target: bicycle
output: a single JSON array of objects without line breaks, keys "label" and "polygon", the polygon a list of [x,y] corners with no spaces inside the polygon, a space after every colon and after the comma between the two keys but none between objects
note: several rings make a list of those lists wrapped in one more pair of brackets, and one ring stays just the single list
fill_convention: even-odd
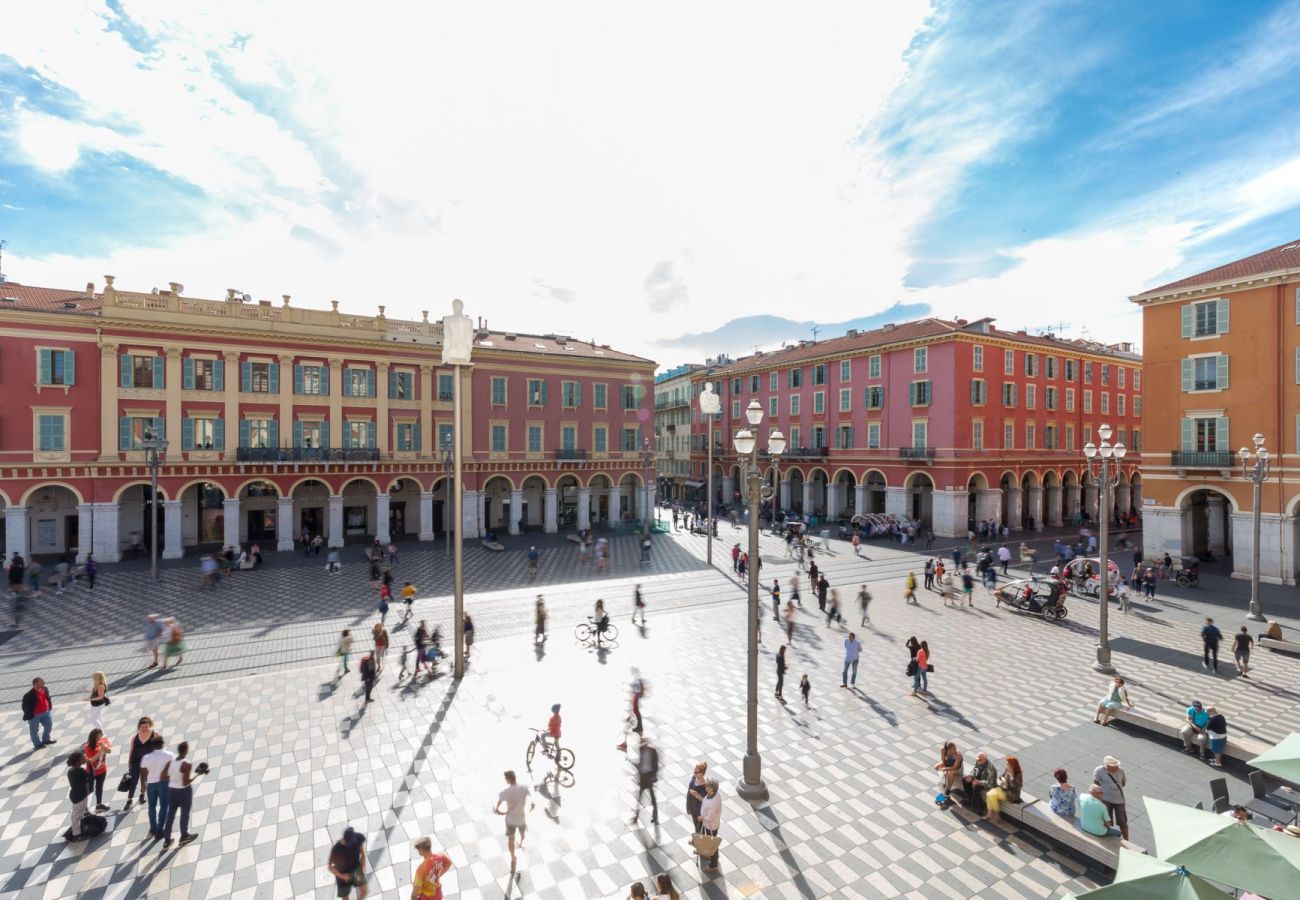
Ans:
[{"label": "bicycle", "polygon": [[603,633],[598,635],[594,621],[590,619],[585,623],[580,623],[575,629],[576,640],[582,645],[594,643],[599,639],[599,647],[610,647],[614,646],[618,636],[617,627],[612,623],[607,624]]},{"label": "bicycle", "polygon": [[571,770],[575,761],[575,755],[572,750],[564,747],[557,749],[554,742],[546,739],[545,733],[539,729],[531,728],[535,736],[529,743],[526,752],[526,768],[530,771],[539,746],[543,755],[554,762],[559,769],[566,770]]}]

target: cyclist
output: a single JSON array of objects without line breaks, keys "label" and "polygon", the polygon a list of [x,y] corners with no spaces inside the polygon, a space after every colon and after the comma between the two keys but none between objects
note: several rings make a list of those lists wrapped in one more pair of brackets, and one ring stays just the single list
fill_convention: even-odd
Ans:
[{"label": "cyclist", "polygon": [[594,614],[592,618],[592,623],[595,629],[597,645],[600,645],[602,637],[606,630],[609,624],[609,617],[604,608],[603,599],[598,599],[595,605]]},{"label": "cyclist", "polygon": [[562,732],[562,725],[560,711],[562,706],[558,703],[551,706],[551,715],[548,720],[546,730],[544,734],[539,735],[539,740],[552,748],[557,759],[560,748],[560,740]]}]

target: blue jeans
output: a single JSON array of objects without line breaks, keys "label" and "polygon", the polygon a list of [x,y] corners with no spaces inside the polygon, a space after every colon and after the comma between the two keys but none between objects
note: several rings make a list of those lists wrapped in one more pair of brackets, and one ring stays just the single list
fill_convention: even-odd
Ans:
[{"label": "blue jeans", "polygon": [[923,690],[928,690],[928,674],[925,669],[918,665],[914,675],[914,691]]},{"label": "blue jeans", "polygon": [[842,676],[842,684],[849,683],[849,674],[851,668],[852,670],[852,683],[856,683],[856,678],[859,662],[858,658],[851,660],[846,660]]},{"label": "blue jeans", "polygon": [[193,791],[192,787],[171,788],[168,797],[168,807],[166,815],[165,834],[167,840],[171,840],[174,821],[179,810],[180,816],[180,832],[182,837],[188,836],[189,832],[190,815],[192,806]]},{"label": "blue jeans", "polygon": [[170,803],[169,791],[171,786],[166,782],[151,782],[147,786],[148,809],[151,832],[162,832],[166,824]]},{"label": "blue jeans", "polygon": [[[1105,836],[1116,837],[1121,836],[1121,830],[1116,827],[1107,827]],[[1081,822],[1076,819],[1075,824],[1078,829],[1084,833],[1094,836],[1094,837],[1099,836],[1092,833],[1083,828]]]},{"label": "blue jeans", "polygon": [[[44,745],[44,741],[50,740],[52,725],[52,716],[50,710],[35,716],[28,721],[30,737],[33,744],[37,749]],[[37,733],[39,726],[43,732],[43,737],[38,739]]]}]

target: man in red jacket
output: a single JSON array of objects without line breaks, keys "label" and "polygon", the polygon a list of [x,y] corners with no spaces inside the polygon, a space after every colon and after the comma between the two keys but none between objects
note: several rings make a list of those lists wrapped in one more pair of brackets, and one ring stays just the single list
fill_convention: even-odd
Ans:
[{"label": "man in red jacket", "polygon": [[[22,701],[23,719],[28,723],[31,740],[35,749],[40,749],[57,741],[50,736],[52,727],[52,700],[43,680],[37,676],[32,683],[32,689],[23,696]],[[43,732],[43,737],[38,739],[38,726]]]}]

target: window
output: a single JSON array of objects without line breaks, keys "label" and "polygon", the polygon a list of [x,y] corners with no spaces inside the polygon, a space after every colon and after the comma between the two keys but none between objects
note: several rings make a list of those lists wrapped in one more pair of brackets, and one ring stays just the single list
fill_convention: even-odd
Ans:
[{"label": "window", "polygon": [[1101,370],[1101,382],[1102,386],[1108,386],[1110,382],[1110,366],[1107,364],[1102,364],[1100,368]]},{"label": "window", "polygon": [[[454,374],[444,373],[438,373],[437,378],[438,402],[454,402]],[[543,396],[545,393],[545,387],[543,381]]]},{"label": "window", "polygon": [[760,389],[760,376],[756,374],[750,376],[749,389],[751,393],[757,393]]},{"label": "window", "polygon": [[796,368],[787,371],[787,388],[798,388],[802,386],[802,368]]},{"label": "window", "polygon": [[[791,416],[800,415],[800,395],[791,395],[789,398],[789,410]],[[738,410],[734,416],[739,417]]]},{"label": "window", "polygon": [[914,373],[923,373],[927,372],[928,360],[928,349],[923,347],[914,349]]},{"label": "window", "polygon": [[143,449],[142,443],[146,438],[155,437],[162,438],[165,434],[165,420],[160,417],[120,417],[119,422],[119,449],[127,451]]},{"label": "window", "polygon": [[1045,374],[1048,379],[1056,379],[1058,372],[1058,358],[1051,356],[1044,357],[1045,365]]},{"label": "window", "polygon": [[1116,435],[1118,443],[1127,445],[1128,441],[1128,434],[1126,429],[1121,427],[1117,429]]},{"label": "window", "polygon": [[491,403],[494,405],[506,405],[507,401],[507,378],[499,376],[494,376],[491,380]]},{"label": "window", "polygon": [[1126,385],[1126,368],[1121,366],[1117,366],[1117,386],[1123,389]]},{"label": "window", "polygon": [[1031,450],[1036,448],[1036,426],[1032,423],[1026,423],[1026,434],[1025,449],[1029,449]]},{"label": "window", "polygon": [[801,447],[800,440],[801,431],[799,426],[790,426],[788,438],[788,447]]},{"label": "window", "polygon": [[970,402],[975,405],[982,405],[986,403],[987,399],[987,382],[983,379],[972,379],[970,383]]},{"label": "window", "polygon": [[813,426],[811,433],[811,447],[818,449],[826,447],[826,429],[822,426]]},{"label": "window", "polygon": [[1137,391],[1141,389],[1141,370],[1135,368],[1133,375],[1133,390]]},{"label": "window", "polygon": [[1045,390],[1045,409],[1052,411],[1058,409],[1058,389],[1054,387],[1047,387]]},{"label": "window", "polygon": [[404,422],[398,422],[395,427],[395,450],[402,452],[420,451],[420,423]]},{"label": "window", "polygon": [[851,381],[851,361],[846,359],[839,362],[839,379],[842,383]]},{"label": "window", "polygon": [[912,423],[912,447],[916,449],[923,449],[927,448],[928,432],[928,423],[924,421],[921,421]]},{"label": "window", "polygon": [[1220,354],[1187,358],[1182,360],[1182,391],[1225,390],[1228,386],[1228,356]]},{"label": "window", "polygon": [[543,427],[540,425],[533,425],[531,424],[527,426],[527,452],[532,453],[540,453],[543,449]]},{"label": "window", "polygon": [[1093,392],[1090,390],[1083,390],[1083,411],[1086,415],[1092,413],[1093,409]]},{"label": "window", "polygon": [[593,391],[593,407],[599,410],[603,410],[607,409],[607,385],[603,383],[597,383],[592,385]]},{"label": "window", "polygon": [[162,356],[152,355],[125,354],[121,356],[120,386],[126,388],[164,388],[164,360]]},{"label": "window", "polygon": [[879,422],[870,422],[867,426],[867,445],[869,449],[880,449],[880,431],[881,427]]},{"label": "window", "polygon": [[1082,438],[1085,445],[1088,443],[1092,442],[1092,425],[1084,425],[1083,428]]},{"label": "window", "polygon": [[1015,371],[1015,352],[1012,350],[1004,350],[1004,374],[1009,375],[1014,375]]},{"label": "window", "polygon": [[1138,452],[1142,451],[1141,431],[1136,429],[1131,432],[1131,438],[1129,447],[1130,451]]},{"label": "window", "polygon": [[978,420],[972,422],[972,448],[978,450],[984,449],[984,435],[983,422]]},{"label": "window", "polygon": [[838,425],[836,433],[836,449],[852,449],[854,445],[853,440],[853,429],[851,425]]},{"label": "window", "polygon": [[1053,425],[1047,425],[1044,430],[1044,448],[1054,450],[1059,449],[1058,442],[1058,428]]},{"label": "window", "polygon": [[1037,355],[1033,353],[1025,353],[1024,362],[1025,360],[1025,373],[1026,377],[1037,377],[1038,372],[1037,359]]},{"label": "window", "polygon": [[1109,392],[1101,392],[1100,397],[1100,412],[1104,415],[1108,415],[1110,411],[1110,396]]},{"label": "window", "polygon": [[561,449],[568,451],[576,449],[576,438],[577,430],[575,426],[566,426],[561,426]]},{"label": "window", "polygon": [[620,438],[620,449],[625,452],[632,452],[640,449],[640,432],[639,428],[633,427],[625,427],[621,429]]},{"label": "window", "polygon": [[869,356],[869,378],[879,378],[881,375],[881,358],[878,354]]},{"label": "window", "polygon": [[733,400],[731,404],[731,419],[740,419],[740,400]]},{"label": "window", "polygon": [[263,449],[278,447],[277,423],[274,419],[266,418],[249,418],[241,421],[240,426],[239,447]]},{"label": "window", "polygon": [[294,370],[295,383],[294,388],[294,393],[300,395],[329,395],[329,386],[328,369],[322,366],[314,365],[295,365]]},{"label": "window", "polygon": [[1187,304],[1181,308],[1181,329],[1183,338],[1208,337],[1229,332],[1229,299],[1219,298]]},{"label": "window", "polygon": [[182,422],[182,449],[189,451],[197,450],[201,451],[224,450],[224,423],[222,419],[206,418],[184,418]]},{"label": "window", "polygon": [[548,398],[548,386],[546,381],[542,379],[528,379],[526,384],[527,394],[527,406],[546,407]]},{"label": "window", "polygon": [[245,361],[241,368],[241,391],[248,393],[279,393],[279,365],[274,363]]},{"label": "window", "polygon": [[436,449],[440,451],[452,449],[454,438],[454,425],[450,423],[439,423],[436,427],[438,443]]},{"label": "window", "polygon": [[1142,415],[1142,408],[1143,398],[1139,396],[1135,396],[1133,400],[1133,415],[1140,418]]},{"label": "window", "polygon": [[818,391],[813,393],[813,410],[814,414],[821,414],[825,412],[825,392],[821,391]]},{"label": "window", "polygon": [[839,390],[839,412],[847,412],[851,410],[851,389],[845,388]]},{"label": "window", "polygon": [[595,426],[593,433],[593,448],[596,453],[605,453],[608,448],[607,434],[609,430],[604,426]]},{"label": "window", "polygon": [[42,385],[63,385],[70,386],[75,384],[75,356],[73,350],[40,348],[38,352],[38,383]]},{"label": "window", "polygon": [[731,391],[732,395],[739,395],[741,392],[742,379],[738,377],[732,379],[731,384]]},{"label": "window", "polygon": [[621,408],[626,411],[635,410],[639,408],[643,392],[643,388],[636,385],[623,385],[621,388]]},{"label": "window", "polygon": [[813,367],[811,371],[812,385],[816,386],[825,385],[827,381],[827,372],[825,364],[820,364]]},{"label": "window", "polygon": [[1014,423],[1008,422],[1004,424],[1003,449],[1014,449]]},{"label": "window", "polygon": [[562,383],[562,406],[568,408],[579,408],[581,405],[581,384],[577,382],[566,381]]},{"label": "window", "polygon": [[344,423],[343,436],[343,448],[373,448],[375,444],[375,425],[374,421],[356,420],[351,420]]},{"label": "window", "polygon": [[1002,400],[1004,407],[1013,408],[1017,405],[1017,385],[1011,382],[1007,382],[1002,385]]},{"label": "window", "polygon": [[923,381],[911,382],[909,386],[909,401],[911,406],[925,406],[930,404],[931,400],[931,382],[927,380]]},{"label": "window", "polygon": [[1077,365],[1076,361],[1072,359],[1066,359],[1064,365],[1064,376],[1066,381],[1075,381]]},{"label": "window", "polygon": [[1219,453],[1233,452],[1229,441],[1227,417],[1207,417],[1205,418],[1186,418],[1181,421],[1182,450],[1186,452]]},{"label": "window", "polygon": [[866,408],[871,409],[883,409],[884,385],[877,385],[865,388],[865,400]]},{"label": "window", "polygon": [[37,417],[38,449],[42,452],[62,452],[67,450],[66,437],[66,416],[62,414],[42,414]]},{"label": "window", "polygon": [[769,373],[769,390],[774,392],[779,389],[779,374],[776,370]]},{"label": "window", "polygon": [[1075,408],[1075,388],[1067,388],[1065,391],[1065,411],[1070,412],[1074,412]]},{"label": "window", "polygon": [[415,400],[414,383],[414,377],[413,372],[389,370],[389,398],[396,400]]},{"label": "window", "polygon": [[351,397],[370,397],[375,396],[375,382],[373,370],[366,368],[348,367],[343,370],[343,378],[344,396]]},{"label": "window", "polygon": [[1073,425],[1067,425],[1065,429],[1065,450],[1075,450],[1075,429]]},{"label": "window", "polygon": [[978,372],[983,372],[984,352],[984,348],[980,345],[974,345],[972,349],[972,357],[973,371]]},{"label": "window", "polygon": [[294,423],[294,448],[321,449],[328,447],[328,424],[325,420],[305,421],[299,420]]},{"label": "window", "polygon": [[1093,363],[1091,362],[1085,361],[1083,365],[1083,382],[1086,384],[1091,384],[1093,379]]},{"label": "window", "polygon": [[493,424],[490,431],[491,443],[491,452],[506,452],[508,448],[507,437],[507,426],[503,424]]},{"label": "window", "polygon": [[768,401],[768,413],[769,417],[775,417],[779,415],[779,397],[771,396]]},{"label": "window", "polygon": [[1036,385],[1028,384],[1025,391],[1025,409],[1036,409]]}]

